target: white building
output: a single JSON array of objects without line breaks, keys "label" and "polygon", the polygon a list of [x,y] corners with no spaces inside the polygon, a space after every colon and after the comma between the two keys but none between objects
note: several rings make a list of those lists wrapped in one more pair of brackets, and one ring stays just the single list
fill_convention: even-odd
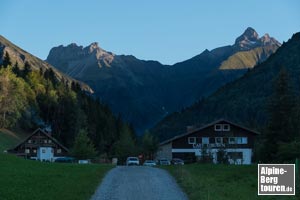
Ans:
[{"label": "white building", "polygon": [[219,120],[197,129],[193,129],[189,128],[186,133],[175,137],[160,143],[160,145],[156,158],[159,159],[165,158],[170,160],[173,158],[179,158],[190,161],[210,159],[212,162],[217,163],[222,161],[222,159],[226,159],[231,164],[252,164],[252,158],[255,138],[259,133],[244,127],[223,119]]}]

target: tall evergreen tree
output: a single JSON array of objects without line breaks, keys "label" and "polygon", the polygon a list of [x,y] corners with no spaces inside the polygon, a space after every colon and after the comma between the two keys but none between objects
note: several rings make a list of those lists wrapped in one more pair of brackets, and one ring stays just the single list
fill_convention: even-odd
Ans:
[{"label": "tall evergreen tree", "polygon": [[296,132],[293,120],[294,120],[295,98],[292,92],[292,90],[289,84],[289,79],[287,71],[283,68],[280,72],[278,77],[275,82],[274,88],[274,92],[270,99],[268,107],[269,118],[268,123],[263,135],[263,145],[262,149],[261,156],[262,161],[269,162],[277,162],[278,160],[279,147],[280,143],[287,143],[292,141],[295,137]]},{"label": "tall evergreen tree", "polygon": [[121,163],[125,162],[125,161],[128,156],[132,156],[136,155],[137,151],[134,139],[132,138],[132,134],[129,127],[125,124],[123,124],[121,131],[119,140],[115,143],[114,148],[115,155],[118,157]]},{"label": "tall evergreen tree", "polygon": [[158,143],[159,143],[157,138],[153,135],[147,130],[144,134],[142,140],[142,146],[143,154],[144,154],[146,159],[153,159],[154,157],[154,155],[158,148]]},{"label": "tall evergreen tree", "polygon": [[12,64],[11,59],[7,51],[6,50],[5,55],[3,61],[3,66],[5,67],[13,65]]},{"label": "tall evergreen tree", "polygon": [[27,60],[24,65],[23,74],[23,76],[21,77],[25,78],[26,78],[26,77],[32,70],[31,66]]},{"label": "tall evergreen tree", "polygon": [[21,74],[21,73],[18,62],[16,61],[12,69],[12,70],[16,75],[18,78]]},{"label": "tall evergreen tree", "polygon": [[81,129],[75,139],[73,148],[71,150],[72,155],[78,159],[91,159],[95,157],[96,156],[96,152],[94,146],[92,142],[89,138],[87,134],[87,131],[83,129]]}]

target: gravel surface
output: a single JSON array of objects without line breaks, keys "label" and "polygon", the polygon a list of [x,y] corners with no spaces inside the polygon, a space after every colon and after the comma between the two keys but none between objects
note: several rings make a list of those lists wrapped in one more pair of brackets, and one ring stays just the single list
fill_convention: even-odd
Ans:
[{"label": "gravel surface", "polygon": [[185,200],[188,198],[186,196],[179,187],[172,176],[168,175],[170,174],[164,170],[156,168],[140,166],[119,166],[109,171],[91,199],[92,200],[149,200],[147,199],[156,200]]}]

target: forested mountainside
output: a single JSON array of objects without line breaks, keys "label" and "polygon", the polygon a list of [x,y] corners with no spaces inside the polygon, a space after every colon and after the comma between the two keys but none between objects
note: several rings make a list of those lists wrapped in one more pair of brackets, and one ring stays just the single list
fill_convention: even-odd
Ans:
[{"label": "forested mountainside", "polygon": [[119,140],[121,135],[125,134],[130,137],[135,135],[134,131],[127,123],[123,123],[120,117],[115,117],[108,107],[92,96],[90,87],[71,78],[58,71],[48,64],[25,51],[1,37],[0,40],[0,128],[4,128],[21,130],[29,133],[39,127],[48,131],[65,146],[69,148],[73,146],[74,139],[79,132],[83,132],[88,135],[99,154],[103,154],[110,155],[114,153],[114,146]]},{"label": "forested mountainside", "polygon": [[290,84],[294,93],[299,96],[300,78],[300,33],[296,33],[289,41],[285,43],[272,55],[265,61],[256,66],[240,78],[223,86],[211,95],[206,98],[201,99],[196,103],[179,112],[172,113],[166,117],[153,128],[151,132],[156,135],[162,140],[175,136],[186,131],[186,126],[194,125],[195,126],[200,126],[204,124],[220,118],[224,118],[258,130],[265,125],[267,118],[267,108],[268,100],[273,92],[274,81],[282,69],[286,70],[289,77]]},{"label": "forested mountainside", "polygon": [[83,90],[87,92],[92,93],[93,92],[90,87],[86,84],[82,82],[76,80],[70,77],[59,71],[54,67],[24,50],[12,43],[8,40],[7,39],[0,35],[0,64],[3,63],[3,59],[5,55],[5,53],[9,54],[11,63],[15,66],[17,64],[20,69],[24,68],[25,64],[36,70],[42,70],[44,71],[49,70],[53,71],[54,74],[56,78],[60,81],[65,82],[69,84],[73,82],[78,83]]},{"label": "forested mountainside", "polygon": [[86,47],[79,46],[74,43],[67,46],[60,46],[52,48],[48,56],[46,61],[57,68],[70,76],[86,83],[95,91],[95,95],[108,105],[115,114],[120,114],[127,121],[132,123],[138,132],[142,132],[146,129],[151,127],[165,116],[172,112],[177,111],[194,103],[200,98],[210,94],[221,86],[228,82],[236,79],[242,75],[250,68],[263,61],[276,51],[281,44],[267,34],[260,38],[253,28],[247,28],[243,34],[237,38],[234,44],[214,49],[210,51],[206,50],[200,54],[188,60],[172,65],[163,65],[156,61],[148,61],[140,60],[133,56],[121,55],[116,55],[101,48],[96,42]]}]

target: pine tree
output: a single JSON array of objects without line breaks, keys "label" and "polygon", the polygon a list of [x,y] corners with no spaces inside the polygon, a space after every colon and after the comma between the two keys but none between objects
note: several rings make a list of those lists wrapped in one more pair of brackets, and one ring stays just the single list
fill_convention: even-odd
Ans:
[{"label": "pine tree", "polygon": [[154,154],[157,150],[158,148],[158,142],[157,138],[154,137],[149,131],[145,131],[145,132],[142,139],[142,147],[144,155],[145,155],[146,159],[152,159],[154,158]]},{"label": "pine tree", "polygon": [[14,75],[15,73],[18,78],[21,74],[21,72],[17,61],[16,61],[12,69],[12,70],[14,73]]},{"label": "pine tree", "polygon": [[118,157],[121,163],[125,161],[128,156],[132,156],[136,155],[137,151],[134,139],[132,138],[132,134],[129,128],[126,124],[123,124],[121,131],[119,140],[118,140],[114,146],[115,155]]},{"label": "pine tree", "polygon": [[5,67],[13,65],[12,64],[11,59],[7,51],[6,50],[5,55],[3,61],[3,66]]},{"label": "pine tree", "polygon": [[26,77],[32,70],[30,65],[29,62],[26,61],[24,65],[23,74],[23,76],[21,77],[25,78],[26,78]]},{"label": "pine tree", "polygon": [[89,138],[87,134],[87,131],[83,129],[81,129],[75,139],[73,147],[71,151],[72,154],[75,158],[80,159],[91,159],[95,157],[96,155],[96,151],[93,144]]},{"label": "pine tree", "polygon": [[289,79],[287,71],[283,68],[280,72],[278,77],[275,82],[274,92],[270,99],[268,107],[269,118],[267,126],[264,132],[263,139],[263,146],[261,151],[261,157],[262,161],[267,162],[277,162],[278,160],[279,147],[280,143],[287,143],[292,141],[295,137],[296,131],[293,125],[294,116],[295,100],[291,88],[289,84]]}]

